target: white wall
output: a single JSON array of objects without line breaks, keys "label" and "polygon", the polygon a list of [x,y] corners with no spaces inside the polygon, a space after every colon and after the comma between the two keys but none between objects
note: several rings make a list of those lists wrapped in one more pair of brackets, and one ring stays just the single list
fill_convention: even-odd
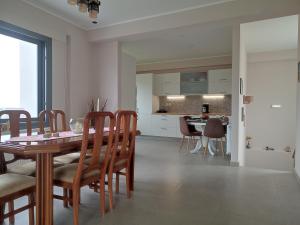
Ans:
[{"label": "white wall", "polygon": [[243,103],[243,95],[240,94],[240,78],[244,79],[243,80],[243,93],[246,94],[246,88],[247,66],[247,56],[244,42],[243,37],[243,30],[240,24],[236,24],[233,28],[233,41],[232,64],[232,72],[233,70],[232,78],[232,138],[231,161],[233,165],[239,164],[240,166],[244,166],[245,158],[245,129],[244,122],[242,122],[242,107],[244,107],[244,111],[246,114],[246,110]]},{"label": "white wall", "polygon": [[[240,41],[240,78],[242,78],[243,82],[242,87],[243,85],[243,93],[239,95],[240,114],[239,115],[239,133],[240,131],[239,140],[239,157],[238,155],[240,165],[243,166],[245,165],[245,147],[246,129],[245,118],[247,118],[247,113],[246,107],[243,103],[243,95],[247,95],[247,55],[245,43],[244,30],[242,25],[241,24]],[[242,116],[243,112],[245,117],[243,122]]]},{"label": "white wall", "polygon": [[[87,35],[86,31],[80,29],[60,19],[31,6],[22,1],[16,0],[6,0],[0,2],[0,20],[13,24],[31,31],[39,33],[52,38],[53,52],[53,75],[53,107],[62,109],[69,112],[71,117],[81,116],[87,112],[88,107],[87,103],[91,97],[90,94],[90,83],[91,85],[89,66],[90,53],[89,52],[90,46],[87,40]],[[66,51],[67,47],[66,36],[70,35],[70,68],[67,68],[66,59]],[[66,84],[67,69],[70,73],[69,80],[70,84]],[[66,94],[66,88],[69,87],[69,98]],[[69,109],[66,108],[66,102],[69,102]]]},{"label": "white wall", "polygon": [[[298,177],[300,177],[300,84],[298,81],[297,86],[297,124],[296,141],[296,147],[295,164],[295,171]],[[298,18],[298,62],[300,62],[300,16]],[[300,14],[300,12],[298,13]]]},{"label": "white wall", "polygon": [[92,89],[94,90],[93,94],[96,98],[99,97],[102,104],[108,98],[106,110],[115,111],[118,109],[119,103],[119,91],[120,57],[120,49],[118,41],[112,41],[113,42],[94,43],[92,47],[93,77],[92,75],[93,84]]},{"label": "white wall", "polygon": [[[247,105],[247,126],[246,130],[247,136],[252,136],[252,146],[256,149],[262,149],[267,146],[273,147],[276,150],[282,151],[286,146],[295,147],[295,138],[296,126],[295,122],[296,118],[296,104],[297,82],[297,58],[290,59],[290,51],[280,51],[278,52],[273,52],[268,54],[264,53],[250,54],[251,60],[248,64],[247,81],[247,88],[248,94],[254,96],[254,100],[252,104]],[[279,104],[283,107],[278,109],[271,108],[271,104]],[[286,60],[282,57],[286,55]],[[279,60],[277,56],[281,57]]]},{"label": "white wall", "polygon": [[127,54],[122,52],[121,55],[121,71],[119,80],[120,84],[119,83],[120,88],[119,97],[119,108],[124,109],[132,110],[136,110],[136,59],[133,57]]}]

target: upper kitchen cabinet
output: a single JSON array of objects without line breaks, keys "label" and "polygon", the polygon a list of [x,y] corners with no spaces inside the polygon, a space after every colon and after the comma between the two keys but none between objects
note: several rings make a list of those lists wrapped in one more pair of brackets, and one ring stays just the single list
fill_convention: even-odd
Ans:
[{"label": "upper kitchen cabinet", "polygon": [[208,90],[208,82],[207,73],[205,72],[183,72],[185,73],[181,73],[180,86],[180,91],[181,95],[185,95],[202,94],[207,94]]},{"label": "upper kitchen cabinet", "polygon": [[153,75],[153,94],[156,96],[178,95],[180,94],[180,73],[166,73],[162,74],[157,74]]},{"label": "upper kitchen cabinet", "polygon": [[209,70],[208,73],[208,93],[211,94],[223,94],[227,95],[232,94],[232,70],[230,69],[219,69],[215,70]]}]

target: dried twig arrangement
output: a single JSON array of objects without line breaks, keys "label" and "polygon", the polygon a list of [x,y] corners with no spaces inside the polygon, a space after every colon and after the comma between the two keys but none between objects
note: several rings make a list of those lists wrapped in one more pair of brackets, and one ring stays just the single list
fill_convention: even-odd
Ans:
[{"label": "dried twig arrangement", "polygon": [[102,107],[101,106],[101,110],[103,113],[105,109],[107,104],[108,99],[106,99]]}]

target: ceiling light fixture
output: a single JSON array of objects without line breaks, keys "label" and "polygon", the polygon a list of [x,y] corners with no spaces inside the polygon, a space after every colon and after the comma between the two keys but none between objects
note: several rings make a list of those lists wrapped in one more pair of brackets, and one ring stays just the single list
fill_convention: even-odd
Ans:
[{"label": "ceiling light fixture", "polygon": [[166,97],[168,98],[166,99],[171,100],[184,100],[185,98],[185,96],[181,95],[171,95]]},{"label": "ceiling light fixture", "polygon": [[78,9],[79,11],[83,13],[89,12],[89,17],[92,19],[96,19],[99,13],[99,8],[101,4],[100,0],[67,0],[68,4],[72,5],[76,5],[77,3]]},{"label": "ceiling light fixture", "polygon": [[222,99],[226,96],[223,95],[203,95],[203,99]]}]

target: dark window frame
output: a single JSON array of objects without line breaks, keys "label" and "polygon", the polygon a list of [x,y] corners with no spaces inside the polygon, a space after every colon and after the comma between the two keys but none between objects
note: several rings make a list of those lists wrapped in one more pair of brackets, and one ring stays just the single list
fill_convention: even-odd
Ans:
[{"label": "dark window frame", "polygon": [[[48,37],[28,30],[11,24],[4,21],[0,20],[0,34],[8,36],[32,43],[37,44],[38,48],[38,88],[38,109],[37,116],[40,111],[45,109],[52,110],[52,39]],[[38,127],[38,118],[33,116],[32,121],[33,127]],[[6,119],[0,119],[0,123],[3,123],[7,121]]]}]

